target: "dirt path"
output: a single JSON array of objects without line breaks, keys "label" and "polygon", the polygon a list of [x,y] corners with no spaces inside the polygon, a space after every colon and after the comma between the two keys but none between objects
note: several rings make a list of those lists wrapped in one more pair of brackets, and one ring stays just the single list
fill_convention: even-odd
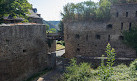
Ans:
[{"label": "dirt path", "polygon": [[57,69],[56,69],[52,71],[47,73],[47,74],[44,75],[40,77],[36,80],[34,81],[58,81],[58,80],[61,76],[62,72]]},{"label": "dirt path", "polygon": [[40,77],[33,81],[58,81],[59,77],[60,78],[64,71],[66,66],[68,66],[69,60],[61,57],[56,57],[56,68],[53,70]]},{"label": "dirt path", "polygon": [[65,53],[65,49],[57,51],[56,52],[56,56],[61,56]]}]

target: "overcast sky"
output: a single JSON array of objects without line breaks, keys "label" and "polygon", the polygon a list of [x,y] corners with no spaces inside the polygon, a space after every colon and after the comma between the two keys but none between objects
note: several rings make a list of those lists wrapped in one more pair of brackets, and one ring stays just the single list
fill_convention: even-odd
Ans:
[{"label": "overcast sky", "polygon": [[[42,18],[47,21],[55,20],[59,21],[57,20],[61,20],[61,18],[60,14],[63,10],[63,6],[67,4],[68,3],[72,3],[70,2],[76,3],[84,1],[90,1],[88,0],[28,0],[30,3],[31,4],[33,5],[33,8],[37,8],[39,14],[41,14]],[[90,0],[96,2],[99,0]]]}]

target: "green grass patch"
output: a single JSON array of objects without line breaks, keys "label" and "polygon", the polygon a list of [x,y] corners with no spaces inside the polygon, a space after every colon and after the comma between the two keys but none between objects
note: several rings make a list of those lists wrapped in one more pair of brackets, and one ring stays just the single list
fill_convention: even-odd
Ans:
[{"label": "green grass patch", "polygon": [[60,44],[56,44],[56,50],[66,49],[64,48],[66,47]]}]

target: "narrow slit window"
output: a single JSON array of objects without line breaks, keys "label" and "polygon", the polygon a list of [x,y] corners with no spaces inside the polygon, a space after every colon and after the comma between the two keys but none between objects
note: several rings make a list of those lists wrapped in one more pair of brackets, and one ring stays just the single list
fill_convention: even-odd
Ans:
[{"label": "narrow slit window", "polygon": [[136,18],[137,16],[137,10],[136,12]]},{"label": "narrow slit window", "polygon": [[121,23],[121,30],[123,30],[123,23]]},{"label": "narrow slit window", "polygon": [[86,35],[86,39],[88,42],[88,35]]},{"label": "narrow slit window", "polygon": [[126,12],[126,17],[128,17],[128,12]]},{"label": "narrow slit window", "polygon": [[80,50],[78,47],[77,49],[78,53]]},{"label": "narrow slit window", "polygon": [[110,35],[108,35],[108,41],[110,41]]},{"label": "narrow slit window", "polygon": [[120,16],[119,15],[118,11],[116,14],[116,17]]},{"label": "narrow slit window", "polygon": [[129,23],[129,30],[130,32],[131,28],[132,23]]}]

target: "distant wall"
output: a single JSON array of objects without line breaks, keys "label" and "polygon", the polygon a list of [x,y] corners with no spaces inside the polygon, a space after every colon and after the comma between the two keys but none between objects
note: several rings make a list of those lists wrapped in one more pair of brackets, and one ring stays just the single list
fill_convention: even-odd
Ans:
[{"label": "distant wall", "polygon": [[46,29],[45,25],[42,25],[37,24],[33,25],[20,25],[4,26],[0,26],[0,81],[22,81],[33,75],[35,73],[42,70],[47,67],[47,62],[48,62],[47,58],[47,54],[46,33]]},{"label": "distant wall", "polygon": [[[111,24],[111,22],[86,22],[80,21],[78,22],[70,22],[65,23],[64,27],[65,29],[64,33],[65,39],[65,57],[72,58],[78,55],[87,56],[95,57],[99,57],[103,55],[101,54],[105,54],[106,47],[107,43],[110,43],[113,48],[115,49],[117,54],[116,57],[124,57],[128,58],[132,57],[132,58],[136,57],[136,51],[133,49],[122,43],[123,37],[120,28],[120,27],[117,23],[119,22],[117,21],[115,25],[114,23],[112,27],[111,29],[111,25],[109,29],[108,24]],[[128,28],[128,27],[124,29],[122,30],[127,30]]]},{"label": "distant wall", "polygon": [[122,43],[122,41],[124,38],[124,36],[122,34],[123,31],[128,30],[130,31],[134,24],[137,24],[137,4],[120,4],[116,5],[112,5],[111,7],[110,14],[111,12],[111,17],[109,21],[75,21],[71,22],[71,21],[64,22],[64,31],[65,49],[65,57],[72,58],[78,55],[95,57],[99,57],[103,54],[105,54],[106,47],[107,43],[110,43],[112,47],[116,50],[116,57],[120,57],[133,58],[137,57],[136,51],[130,47]]}]

